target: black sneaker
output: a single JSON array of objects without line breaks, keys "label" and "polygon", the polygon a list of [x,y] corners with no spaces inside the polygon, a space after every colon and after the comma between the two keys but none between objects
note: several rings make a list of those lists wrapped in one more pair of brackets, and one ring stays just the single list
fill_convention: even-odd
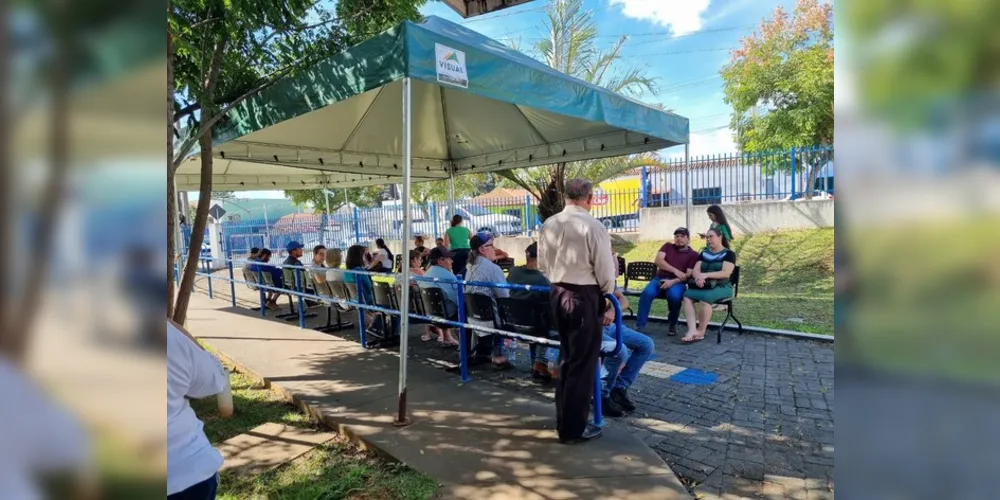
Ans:
[{"label": "black sneaker", "polygon": [[612,390],[609,397],[621,407],[621,408],[627,412],[632,412],[636,410],[634,403],[629,400],[627,396],[627,390],[619,387]]},{"label": "black sneaker", "polygon": [[623,409],[615,400],[610,397],[602,397],[602,415],[611,418],[617,418],[622,417],[626,414]]}]

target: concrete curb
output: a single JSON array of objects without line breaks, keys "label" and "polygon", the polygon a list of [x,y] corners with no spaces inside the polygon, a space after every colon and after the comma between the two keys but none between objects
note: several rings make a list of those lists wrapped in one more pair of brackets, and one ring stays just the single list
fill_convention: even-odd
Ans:
[{"label": "concrete curb", "polygon": [[[789,337],[801,340],[806,340],[833,343],[835,338],[833,335],[816,334],[786,330],[751,326],[743,325],[744,333],[749,333]],[[738,332],[738,328],[734,321],[726,324],[726,332]],[[665,323],[668,321],[666,317],[650,315],[648,320]],[[718,322],[709,322],[709,326],[717,329],[722,324]],[[623,319],[635,319],[634,315],[623,314]]]}]

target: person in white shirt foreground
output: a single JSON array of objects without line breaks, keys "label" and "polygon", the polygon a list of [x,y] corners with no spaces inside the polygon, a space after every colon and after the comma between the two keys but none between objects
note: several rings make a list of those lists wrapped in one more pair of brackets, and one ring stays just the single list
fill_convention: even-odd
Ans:
[{"label": "person in white shirt foreground", "polygon": [[229,397],[220,399],[220,414],[225,417],[231,415],[232,407],[228,375],[218,360],[199,346],[191,336],[178,325],[168,319],[167,330],[167,490],[168,500],[215,499],[218,482],[218,471],[223,463],[223,457],[210,443],[203,430],[203,423],[198,419],[189,403],[188,398],[201,398],[222,393]]}]

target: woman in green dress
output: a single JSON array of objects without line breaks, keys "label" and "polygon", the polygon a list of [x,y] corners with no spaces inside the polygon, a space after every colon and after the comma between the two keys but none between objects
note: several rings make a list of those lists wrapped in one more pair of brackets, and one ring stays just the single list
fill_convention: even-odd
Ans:
[{"label": "woman in green dress", "polygon": [[444,244],[449,250],[454,253],[453,262],[453,272],[458,276],[464,276],[469,255],[471,234],[470,230],[462,225],[463,219],[461,215],[455,214],[451,220],[451,226],[445,231]]},{"label": "woman in green dress", "polygon": [[680,340],[685,343],[692,343],[702,340],[705,336],[712,313],[712,305],[719,300],[732,297],[734,292],[729,279],[735,267],[736,255],[733,251],[723,246],[724,237],[720,229],[712,228],[706,233],[707,247],[699,254],[699,260],[694,266],[692,279],[684,295],[683,307],[688,327],[687,335]]},{"label": "woman in green dress", "polygon": [[[730,248],[730,243],[733,239],[732,230],[724,213],[720,206],[716,205],[711,205],[707,210],[708,217],[711,221],[710,229],[717,229],[723,237],[723,246],[726,248]],[[704,232],[698,235],[705,239],[706,235]]]}]

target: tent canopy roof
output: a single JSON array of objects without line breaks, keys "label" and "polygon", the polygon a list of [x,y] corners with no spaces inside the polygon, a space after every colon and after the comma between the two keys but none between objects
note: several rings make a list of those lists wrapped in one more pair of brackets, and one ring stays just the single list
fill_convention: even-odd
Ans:
[{"label": "tent canopy roof", "polygon": [[[281,81],[232,109],[214,130],[213,190],[307,189],[401,183],[403,124],[402,79],[411,77],[412,175],[415,182],[447,178],[450,173],[484,172],[645,152],[688,143],[690,125],[686,118],[654,108],[564,74],[476,32],[434,16],[417,23],[406,22]],[[179,190],[198,189],[200,166],[194,156],[176,172]]]}]

